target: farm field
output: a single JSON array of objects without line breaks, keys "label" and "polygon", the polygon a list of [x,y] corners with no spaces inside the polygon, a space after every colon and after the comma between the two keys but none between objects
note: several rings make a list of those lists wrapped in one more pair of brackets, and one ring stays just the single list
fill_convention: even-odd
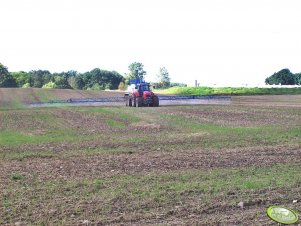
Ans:
[{"label": "farm field", "polygon": [[[3,96],[10,91],[0,89],[0,168],[0,225],[88,225],[92,224],[105,225],[239,225],[276,225],[266,216],[266,209],[272,205],[282,205],[295,210],[300,213],[301,209],[301,95],[285,96],[246,96],[233,97],[231,105],[165,106],[157,108],[93,107],[25,108],[24,104],[36,99],[45,100],[51,96],[57,98],[65,95],[66,99],[76,96],[70,91],[54,94],[52,90],[46,95],[39,90],[25,89],[33,95],[22,94],[22,90],[14,90],[15,96]],[[100,95],[95,92],[78,92],[77,96]],[[113,95],[103,92],[102,95]]]},{"label": "farm field", "polygon": [[91,91],[83,90],[61,89],[50,89],[28,88],[0,88],[0,107],[3,111],[3,109],[14,109],[23,108],[27,105],[32,102],[44,102],[52,100],[67,100],[71,98],[91,98],[108,97],[112,97],[123,96],[123,92],[107,91]]}]

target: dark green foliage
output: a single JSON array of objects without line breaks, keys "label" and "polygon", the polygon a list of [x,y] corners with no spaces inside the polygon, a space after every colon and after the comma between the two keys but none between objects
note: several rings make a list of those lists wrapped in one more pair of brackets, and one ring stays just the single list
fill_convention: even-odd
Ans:
[{"label": "dark green foliage", "polygon": [[6,67],[0,63],[0,87],[17,87],[17,84],[14,78],[8,71]]},{"label": "dark green foliage", "polygon": [[11,74],[15,80],[17,84],[18,87],[22,87],[26,84],[29,83],[29,77],[28,73],[23,71],[18,71],[20,72],[11,72]]},{"label": "dark green foliage", "polygon": [[68,80],[68,82],[71,87],[71,88],[76,89],[83,89],[85,85],[83,80],[82,77],[78,76],[72,76],[74,77],[69,77]]},{"label": "dark green foliage", "polygon": [[68,78],[63,76],[55,76],[54,79],[55,87],[59,89],[71,89],[72,87],[70,86],[68,82]]},{"label": "dark green foliage", "polygon": [[11,179],[14,181],[17,181],[25,179],[24,178],[24,176],[19,173],[14,173],[11,175]]},{"label": "dark green foliage", "polygon": [[110,89],[108,90],[113,89],[113,85],[111,83],[107,83],[105,87],[105,89]]},{"label": "dark green foliage", "polygon": [[296,83],[297,85],[301,85],[301,73],[296,73],[298,74],[295,74]]},{"label": "dark green foliage", "polygon": [[95,89],[99,90],[110,89],[117,89],[120,82],[124,82],[124,77],[115,71],[108,71],[97,68],[93,69],[92,71],[81,74],[73,70],[65,72],[57,73],[52,73],[46,70],[34,70],[27,72],[22,71],[9,73],[6,67],[0,64],[0,87],[26,87],[45,88],[72,89]]},{"label": "dark green foliage", "polygon": [[78,75],[76,71],[69,71],[67,72],[55,73],[54,72],[52,82],[53,80],[55,84],[55,88],[62,89],[71,89],[73,88],[69,82],[71,79],[72,78],[76,77]]},{"label": "dark green foliage", "polygon": [[267,78],[266,77],[265,83],[271,85],[279,85],[277,84],[286,85],[295,85],[296,83],[296,76],[292,73],[291,73],[289,69],[282,69],[282,70],[276,73],[275,73],[271,76]]},{"label": "dark green foliage", "polygon": [[91,71],[83,74],[78,77],[81,79],[82,85],[84,85],[84,89],[95,89],[95,85],[98,84],[97,86],[98,88],[96,89],[117,89],[120,82],[121,82],[125,79],[118,72],[114,71],[110,71],[102,70],[98,68],[96,68]]},{"label": "dark green foliage", "polygon": [[79,77],[75,77],[75,80],[77,89],[84,89],[85,85],[85,84],[82,77],[78,76]]},{"label": "dark green foliage", "polygon": [[146,71],[144,71],[143,67],[145,66],[142,63],[138,62],[133,62],[135,63],[131,63],[128,67],[129,71],[129,74],[127,74],[127,79],[129,80],[136,79],[140,80],[144,80],[144,76],[146,75]]},{"label": "dark green foliage", "polygon": [[29,78],[29,82],[31,87],[40,88],[45,84],[51,81],[53,81],[53,75],[47,70],[33,70],[28,73]]}]

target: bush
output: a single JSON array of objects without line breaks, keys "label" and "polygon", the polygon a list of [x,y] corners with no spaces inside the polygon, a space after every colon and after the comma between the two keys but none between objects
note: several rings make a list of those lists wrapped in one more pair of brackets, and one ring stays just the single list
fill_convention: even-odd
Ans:
[{"label": "bush", "polygon": [[113,87],[111,83],[108,83],[105,85],[105,89],[108,90],[114,89],[113,88]]},{"label": "bush", "polygon": [[30,86],[31,88],[30,83],[26,83],[21,87],[24,88],[30,88]]},{"label": "bush", "polygon": [[301,88],[249,88],[243,87],[239,88],[225,87],[221,88],[201,87],[171,87],[171,88],[164,90],[163,90],[159,92],[163,94],[184,95],[264,95],[273,94],[277,95],[278,94],[301,94]]},{"label": "bush", "polygon": [[41,87],[43,88],[56,88],[56,84],[53,82],[50,82],[46,83],[46,84]]},{"label": "bush", "polygon": [[125,84],[124,82],[120,82],[118,86],[118,90],[125,90],[126,89]]},{"label": "bush", "polygon": [[100,83],[97,83],[93,84],[93,86],[86,89],[89,90],[104,90],[104,87],[99,84]]}]

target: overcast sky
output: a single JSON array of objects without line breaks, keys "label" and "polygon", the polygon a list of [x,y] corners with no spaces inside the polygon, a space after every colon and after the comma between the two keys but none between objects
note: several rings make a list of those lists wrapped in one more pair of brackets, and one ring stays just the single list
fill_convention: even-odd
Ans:
[{"label": "overcast sky", "polygon": [[166,0],[1,0],[0,27],[0,62],[8,67],[9,71],[46,69],[55,72],[74,70],[85,72],[97,67],[109,70],[115,70],[122,74],[126,73],[129,64],[136,61],[143,63],[149,80],[153,80],[160,67],[165,66],[169,72],[172,81],[192,84],[196,78],[200,84],[216,83],[231,84],[243,83],[254,84],[262,84],[266,77],[284,68],[289,68],[293,73],[301,72],[301,2],[296,0]]}]

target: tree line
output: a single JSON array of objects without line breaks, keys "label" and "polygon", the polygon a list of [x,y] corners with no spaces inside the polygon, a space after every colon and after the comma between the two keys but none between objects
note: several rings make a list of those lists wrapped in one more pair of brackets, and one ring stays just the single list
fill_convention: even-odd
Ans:
[{"label": "tree line", "polygon": [[[32,70],[28,72],[23,71],[15,72],[9,72],[6,66],[0,63],[0,87],[20,87],[27,88],[31,87],[38,88],[46,88],[69,89],[94,90],[116,89],[125,90],[130,80],[136,79],[141,80],[145,79],[146,72],[142,63],[138,62],[133,62],[128,67],[128,72],[123,76],[115,71],[109,71],[96,68],[88,72],[82,73],[73,70],[59,73],[52,73],[47,70]],[[169,72],[165,67],[161,67],[156,78],[156,82],[152,83],[155,88],[160,89],[164,89],[173,86],[187,86],[186,84],[178,83],[171,83]]]},{"label": "tree line", "polygon": [[70,71],[58,73],[52,73],[47,70],[34,70],[27,72],[22,71],[18,72],[9,72],[6,66],[0,63],[0,87],[21,87],[26,88],[30,87],[39,88],[47,88],[70,89],[100,90],[109,89],[117,89],[120,83],[126,79],[116,71],[109,71],[96,68],[88,72],[82,73],[75,71]]},{"label": "tree line", "polygon": [[[95,90],[116,89],[124,90],[127,87],[129,80],[135,79],[144,80],[146,73],[143,63],[137,62],[129,64],[128,68],[129,72],[123,76],[115,71],[101,70],[103,69],[96,68],[88,72],[82,73],[73,70],[59,73],[52,73],[47,70],[32,70],[28,72],[21,71],[17,72],[9,72],[6,66],[0,63],[0,87],[20,87],[27,88],[31,87],[38,88],[47,88],[70,89]],[[283,69],[264,79],[267,85],[301,85],[301,73],[294,74],[288,69]],[[163,89],[175,86],[180,86],[184,87],[188,85],[181,83],[171,83],[169,73],[165,67],[161,67],[157,76],[156,82],[153,82],[154,88]]]},{"label": "tree line", "polygon": [[279,71],[270,76],[265,79],[265,83],[269,85],[301,85],[301,73],[295,73],[297,74],[292,73],[289,69],[283,69]]}]

